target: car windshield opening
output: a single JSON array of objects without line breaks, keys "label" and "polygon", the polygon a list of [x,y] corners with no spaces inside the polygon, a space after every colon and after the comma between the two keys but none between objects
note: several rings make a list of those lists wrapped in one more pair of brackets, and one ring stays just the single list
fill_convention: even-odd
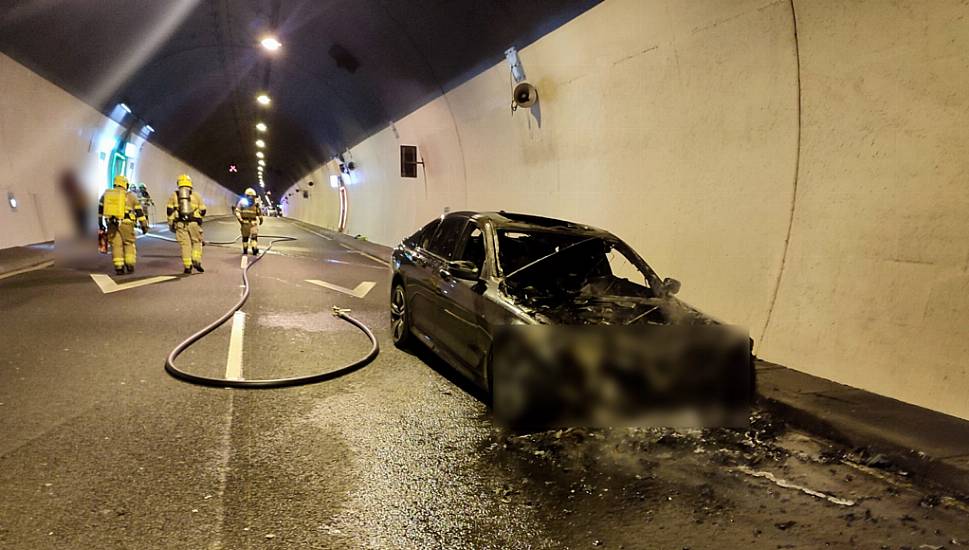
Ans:
[{"label": "car windshield opening", "polygon": [[631,298],[655,298],[651,282],[655,277],[630,249],[617,239],[583,233],[533,230],[498,230],[499,261],[506,278],[506,286],[511,293],[532,302],[556,301],[580,296],[605,298],[612,296]]}]

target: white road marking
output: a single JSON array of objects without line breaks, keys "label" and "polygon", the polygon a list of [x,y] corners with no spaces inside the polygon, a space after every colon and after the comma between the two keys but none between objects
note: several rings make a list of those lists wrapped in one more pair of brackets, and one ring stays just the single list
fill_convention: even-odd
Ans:
[{"label": "white road marking", "polygon": [[390,267],[390,263],[385,260],[369,254],[363,251],[355,250],[355,252],[377,262],[387,267]]},{"label": "white road marking", "polygon": [[303,230],[327,240],[333,240],[333,238],[321,233],[308,229],[304,228],[306,227],[301,227]]},{"label": "white road marking", "polygon": [[41,264],[20,269],[5,273],[0,275],[0,279],[3,279],[21,274],[26,273],[37,270],[46,268],[54,265],[54,260],[50,260]]},{"label": "white road marking", "polygon": [[360,283],[352,290],[344,287],[323,281],[317,280],[306,280],[306,282],[358,298],[363,298],[375,287],[376,282],[366,281]]},{"label": "white road marking", "polygon": [[246,314],[241,311],[237,311],[233,316],[233,320],[228,351],[225,378],[231,380],[242,380],[243,356],[243,348]]},{"label": "white road marking", "polygon": [[247,268],[249,259],[248,256],[242,256],[241,259],[241,264],[240,266],[243,270]]},{"label": "white road marking", "polygon": [[149,285],[174,279],[177,278],[174,276],[157,276],[121,284],[117,283],[107,275],[103,274],[89,274],[104,294],[112,293]]}]

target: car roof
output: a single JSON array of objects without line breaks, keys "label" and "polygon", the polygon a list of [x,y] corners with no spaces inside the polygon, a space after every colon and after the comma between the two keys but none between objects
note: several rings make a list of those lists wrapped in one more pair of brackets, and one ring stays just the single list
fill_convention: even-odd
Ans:
[{"label": "car roof", "polygon": [[473,219],[477,221],[487,221],[493,224],[496,228],[506,230],[541,230],[570,232],[613,237],[610,232],[591,226],[554,218],[501,211],[462,211],[445,214],[445,218],[459,217]]}]

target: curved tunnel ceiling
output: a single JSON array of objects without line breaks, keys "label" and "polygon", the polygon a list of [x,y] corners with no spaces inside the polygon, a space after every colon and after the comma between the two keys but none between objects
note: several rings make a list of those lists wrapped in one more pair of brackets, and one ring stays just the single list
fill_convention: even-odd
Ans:
[{"label": "curved tunnel ceiling", "polygon": [[[237,192],[256,183],[255,139],[266,137],[267,187],[280,189],[371,134],[501,60],[506,47],[522,47],[602,1],[596,0],[238,0],[104,0],[79,2],[68,0],[0,0],[0,50],[107,114],[121,101],[156,130],[151,140]],[[259,39],[270,33],[277,35],[284,47],[271,55],[259,46]],[[253,98],[264,90],[273,98],[270,108],[259,107]],[[256,135],[255,123],[262,120],[270,127],[266,135]],[[228,173],[230,163],[238,166],[238,173]]]}]

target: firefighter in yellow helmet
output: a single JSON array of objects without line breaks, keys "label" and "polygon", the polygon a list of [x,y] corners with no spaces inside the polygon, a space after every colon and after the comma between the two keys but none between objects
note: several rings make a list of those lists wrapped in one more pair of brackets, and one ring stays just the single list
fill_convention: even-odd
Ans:
[{"label": "firefighter in yellow helmet", "polygon": [[174,233],[180,246],[185,274],[191,274],[193,266],[199,273],[204,272],[201,262],[202,256],[202,232],[201,225],[206,212],[206,207],[201,196],[193,192],[192,181],[188,175],[183,174],[177,177],[177,189],[171,196],[167,204],[167,211],[169,227]]},{"label": "firefighter in yellow helmet", "polygon": [[249,188],[245,192],[245,196],[238,201],[234,209],[235,215],[240,223],[242,243],[242,251],[243,255],[247,254],[251,243],[252,255],[258,255],[258,226],[263,223],[263,219],[259,202],[255,189]]},{"label": "firefighter in yellow helmet", "polygon": [[117,175],[114,179],[112,188],[107,190],[100,198],[98,210],[99,216],[99,227],[106,232],[111,248],[113,264],[117,274],[133,273],[136,262],[136,248],[135,223],[139,224],[144,233],[148,233],[148,222],[140,203],[134,194],[128,191],[128,179],[123,175]]}]

